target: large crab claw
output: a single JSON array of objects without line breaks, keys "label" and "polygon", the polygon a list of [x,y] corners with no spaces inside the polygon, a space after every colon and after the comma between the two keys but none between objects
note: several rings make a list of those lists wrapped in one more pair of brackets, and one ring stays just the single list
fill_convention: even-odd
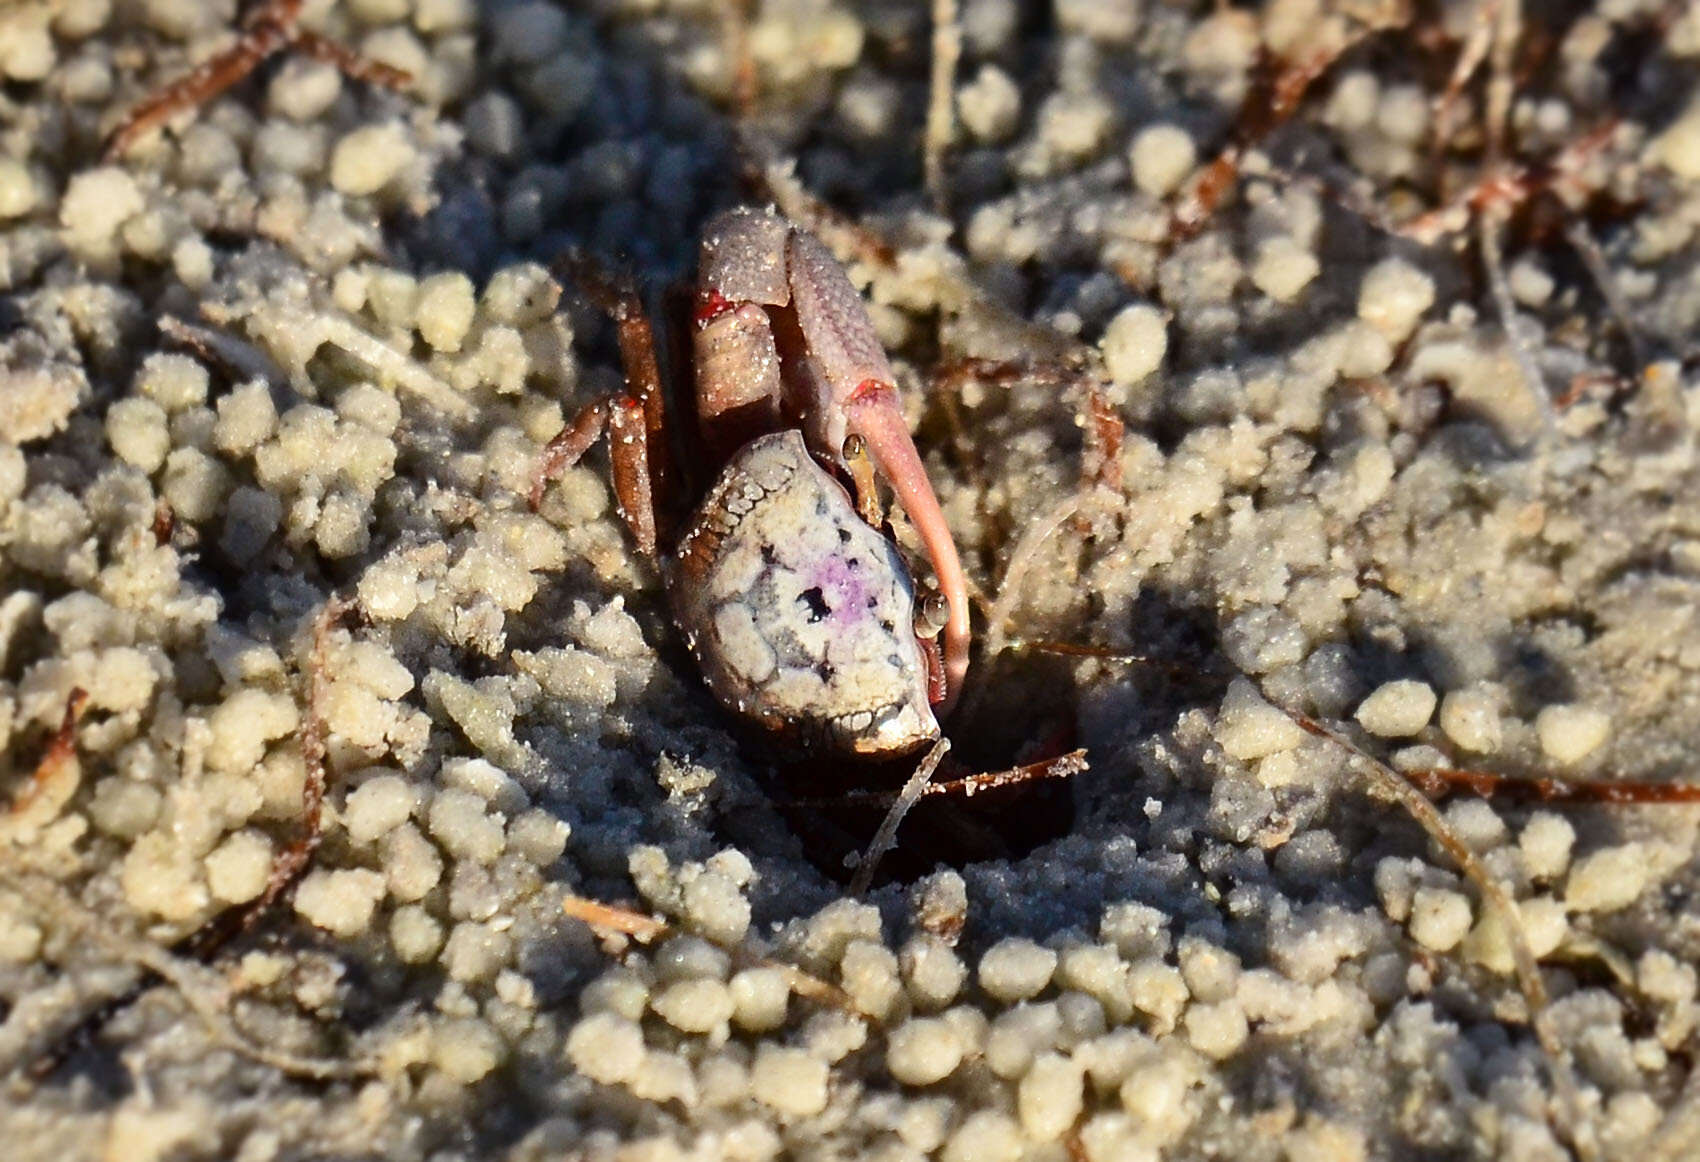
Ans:
[{"label": "large crab claw", "polygon": [[942,644],[943,691],[939,712],[947,714],[960,694],[968,665],[969,611],[965,577],[948,525],[905,422],[893,372],[861,298],[839,264],[816,238],[774,213],[746,208],[726,212],[710,223],[703,235],[694,341],[699,415],[710,443],[730,448],[785,418],[800,424],[813,454],[843,466],[846,438],[859,436],[922,540],[948,608]]}]

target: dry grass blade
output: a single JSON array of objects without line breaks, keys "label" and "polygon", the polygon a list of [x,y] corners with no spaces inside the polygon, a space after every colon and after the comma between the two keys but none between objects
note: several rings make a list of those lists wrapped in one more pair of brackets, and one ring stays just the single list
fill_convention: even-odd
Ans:
[{"label": "dry grass blade", "polygon": [[561,900],[564,913],[594,928],[626,936],[642,944],[648,944],[667,934],[669,927],[666,922],[629,909],[606,904],[576,895],[567,895]]},{"label": "dry grass blade", "polygon": [[[565,914],[593,928],[627,937],[646,945],[673,934],[676,929],[666,921],[625,908],[570,894],[561,901]],[[746,944],[735,950],[737,962],[744,967],[771,968],[781,973],[791,991],[799,996],[843,1011],[864,1019],[872,1019],[841,989],[792,964],[769,957]]]},{"label": "dry grass blade", "polygon": [[924,183],[935,209],[941,213],[948,213],[949,200],[945,165],[947,152],[953,143],[955,134],[955,108],[954,83],[962,48],[957,0],[932,0],[932,28],[930,86],[923,145]]},{"label": "dry grass blade", "polygon": [[1529,1010],[1529,1022],[1546,1056],[1553,1084],[1565,1111],[1568,1134],[1578,1156],[1585,1162],[1594,1162],[1601,1157],[1596,1131],[1582,1100],[1569,1053],[1553,1025],[1546,988],[1514,899],[1451,827],[1416,784],[1342,734],[1301,713],[1283,708],[1285,713],[1306,732],[1338,745],[1369,772],[1371,785],[1397,802],[1455,862],[1486,903],[1501,917],[1511,951],[1518,982]]},{"label": "dry grass blade", "polygon": [[922,796],[930,780],[950,747],[950,740],[942,738],[930,749],[907,781],[870,842],[850,883],[849,894],[853,897],[863,896],[869,888],[881,859],[895,847],[896,833],[905,815]]},{"label": "dry grass blade", "polygon": [[1084,499],[1078,493],[1065,498],[1028,525],[1013,550],[1001,585],[987,618],[985,657],[994,658],[1008,647],[1007,626],[1020,596],[1021,585],[1036,562],[1040,547],[1080,511]]}]

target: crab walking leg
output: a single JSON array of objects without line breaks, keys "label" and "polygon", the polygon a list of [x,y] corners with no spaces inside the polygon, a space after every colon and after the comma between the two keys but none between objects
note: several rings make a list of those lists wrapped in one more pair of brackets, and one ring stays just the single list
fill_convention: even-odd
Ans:
[{"label": "crab walking leg", "polygon": [[862,437],[924,545],[950,612],[943,631],[944,698],[939,707],[940,717],[949,713],[960,695],[967,670],[970,634],[968,597],[965,576],[950,530],[910,434],[893,385],[871,380],[856,388],[846,407],[849,433]]},{"label": "crab walking leg", "polygon": [[577,462],[605,431],[609,433],[610,457],[617,508],[643,555],[653,560],[657,555],[658,531],[643,403],[629,395],[605,397],[585,407],[546,447],[535,474],[529,499],[532,510],[539,508],[546,485]]},{"label": "crab walking leg", "polygon": [[672,465],[667,451],[665,403],[652,325],[639,295],[625,279],[611,274],[584,256],[571,256],[565,265],[586,296],[614,322],[626,386],[626,399],[639,405],[642,415],[643,442],[649,482],[655,501],[648,506],[654,514],[671,501]]}]

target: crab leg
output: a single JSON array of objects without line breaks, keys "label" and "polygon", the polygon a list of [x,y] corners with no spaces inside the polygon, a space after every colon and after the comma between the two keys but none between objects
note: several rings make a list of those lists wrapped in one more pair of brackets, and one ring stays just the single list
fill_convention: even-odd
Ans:
[{"label": "crab leg", "polygon": [[[665,402],[652,325],[639,295],[625,279],[613,275],[585,256],[573,254],[564,261],[568,272],[588,298],[614,321],[626,387],[625,398],[641,408],[646,479],[651,483],[654,500],[644,506],[658,513],[671,499],[672,467],[667,448]],[[619,427],[611,427],[616,438],[627,434]],[[616,491],[620,469],[616,466]]]}]

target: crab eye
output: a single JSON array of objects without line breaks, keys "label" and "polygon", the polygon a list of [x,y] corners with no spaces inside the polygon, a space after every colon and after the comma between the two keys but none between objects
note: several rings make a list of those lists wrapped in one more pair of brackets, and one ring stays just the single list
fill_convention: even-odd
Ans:
[{"label": "crab eye", "polygon": [[942,593],[931,589],[919,597],[915,607],[914,630],[917,637],[929,639],[937,636],[948,622],[950,611],[948,602]]}]

